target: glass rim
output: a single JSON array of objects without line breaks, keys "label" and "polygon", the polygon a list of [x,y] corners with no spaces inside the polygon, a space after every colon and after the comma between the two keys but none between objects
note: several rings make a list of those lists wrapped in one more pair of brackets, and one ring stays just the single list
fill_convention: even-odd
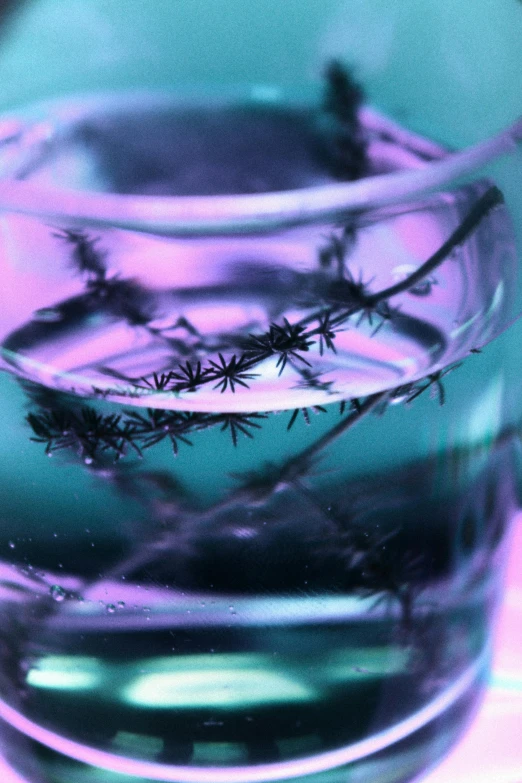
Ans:
[{"label": "glass rim", "polygon": [[[472,173],[496,158],[514,151],[517,143],[522,141],[522,117],[489,138],[463,150],[449,152],[422,137],[403,129],[383,114],[366,105],[360,111],[362,126],[368,129],[385,126],[396,137],[401,134],[415,140],[417,146],[422,144],[431,158],[418,167],[377,174],[346,182],[337,182],[281,191],[241,194],[167,196],[85,191],[69,187],[40,185],[8,176],[0,176],[0,210],[72,225],[127,229],[164,235],[245,233],[327,220],[351,213],[357,214],[410,201],[428,194]],[[59,118],[59,109],[76,100],[76,119],[96,98],[65,97],[35,104],[28,112],[12,110],[0,116],[0,142],[4,148],[8,142],[19,140],[21,120],[29,120],[36,144],[52,134],[51,120]],[[111,97],[138,99],[144,91],[115,92]],[[145,92],[156,97],[175,97],[176,93],[162,90]]]}]

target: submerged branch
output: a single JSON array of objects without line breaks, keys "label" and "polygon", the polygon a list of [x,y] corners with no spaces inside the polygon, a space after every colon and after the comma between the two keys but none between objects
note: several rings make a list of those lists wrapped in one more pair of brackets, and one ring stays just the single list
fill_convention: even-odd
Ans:
[{"label": "submerged branch", "polygon": [[425,278],[439,266],[451,253],[455,248],[465,242],[478,226],[484,217],[494,208],[504,203],[503,193],[495,186],[491,186],[478,200],[464,219],[451,235],[436,252],[413,273],[400,282],[378,292],[365,297],[367,305],[373,306],[382,301],[409,290]]}]

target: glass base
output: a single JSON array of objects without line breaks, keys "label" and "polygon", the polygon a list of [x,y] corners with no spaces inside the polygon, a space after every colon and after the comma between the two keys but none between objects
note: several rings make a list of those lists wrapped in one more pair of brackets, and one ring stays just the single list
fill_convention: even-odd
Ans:
[{"label": "glass base", "polygon": [[[379,734],[365,742],[367,752],[363,755],[354,748],[340,749],[334,753],[328,753],[295,761],[290,770],[287,764],[276,764],[229,768],[207,767],[184,767],[181,776],[176,779],[174,767],[155,765],[151,777],[139,775],[144,763],[136,763],[136,773],[132,772],[128,762],[120,764],[127,772],[117,771],[117,763],[109,770],[73,759],[30,738],[3,722],[0,727],[0,751],[4,765],[2,779],[7,783],[99,783],[130,783],[137,780],[181,780],[201,783],[223,781],[227,778],[239,781],[293,780],[299,783],[373,783],[405,783],[434,766],[457,741],[475,713],[483,693],[488,666],[482,665],[465,674],[460,685],[468,684],[464,692],[456,686],[448,696],[449,706],[441,711],[442,704],[434,705],[433,712],[438,708],[438,714],[419,728],[404,736],[398,741],[393,741],[393,732],[388,732],[391,742],[384,748]],[[348,763],[342,763],[342,759],[349,757],[351,750],[358,758]],[[459,694],[457,700],[449,701],[455,692]],[[372,752],[372,744],[381,748],[376,752]],[[336,756],[340,763],[335,764]]]}]

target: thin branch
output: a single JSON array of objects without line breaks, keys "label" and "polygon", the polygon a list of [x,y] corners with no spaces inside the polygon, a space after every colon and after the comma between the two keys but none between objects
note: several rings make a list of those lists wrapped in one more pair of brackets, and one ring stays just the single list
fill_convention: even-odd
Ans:
[{"label": "thin branch", "polygon": [[435,270],[451,253],[455,248],[465,242],[478,226],[484,217],[494,208],[504,203],[503,193],[495,186],[491,186],[478,200],[464,219],[451,235],[435,253],[414,272],[402,281],[378,292],[366,296],[367,305],[374,306],[382,301],[409,290]]}]

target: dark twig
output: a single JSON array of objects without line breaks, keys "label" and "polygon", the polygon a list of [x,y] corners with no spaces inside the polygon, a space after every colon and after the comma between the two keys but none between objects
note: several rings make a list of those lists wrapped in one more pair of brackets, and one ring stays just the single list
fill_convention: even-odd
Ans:
[{"label": "dark twig", "polygon": [[467,240],[490,211],[504,203],[504,198],[502,193],[496,186],[492,186],[481,196],[458,227],[436,252],[414,272],[402,281],[378,292],[366,295],[366,304],[372,307],[385,300],[409,290],[429,275],[460,245]]}]

